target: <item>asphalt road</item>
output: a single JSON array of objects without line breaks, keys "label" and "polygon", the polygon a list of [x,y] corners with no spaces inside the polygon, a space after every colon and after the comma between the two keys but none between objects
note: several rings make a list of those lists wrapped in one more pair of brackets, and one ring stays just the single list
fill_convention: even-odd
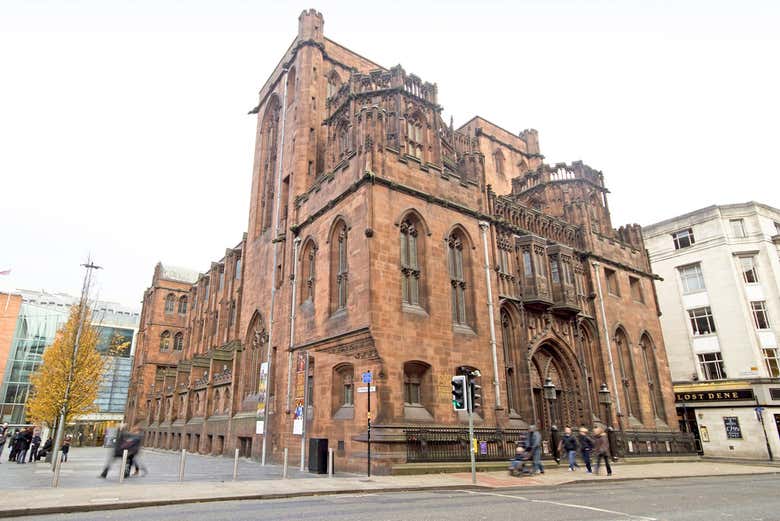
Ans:
[{"label": "asphalt road", "polygon": [[[590,521],[601,520],[676,521],[723,520],[746,521],[780,521],[780,496],[777,492],[780,481],[778,476],[756,475],[737,477],[719,477],[589,483],[542,490],[518,490],[411,492],[317,496],[279,500],[218,502],[137,509],[56,515],[34,517],[40,521],[124,521],[185,520],[189,521],[324,520],[344,521],[457,520],[464,521],[477,520]],[[33,518],[14,518],[27,521]]]}]

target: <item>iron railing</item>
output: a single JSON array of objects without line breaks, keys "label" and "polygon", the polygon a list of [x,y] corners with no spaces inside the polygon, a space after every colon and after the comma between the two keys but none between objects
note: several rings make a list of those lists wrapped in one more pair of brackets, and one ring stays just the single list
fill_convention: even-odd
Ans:
[{"label": "iron railing", "polygon": [[[468,447],[469,443],[468,429],[456,427],[411,427],[405,429],[407,462],[447,462],[464,461],[469,459]],[[677,432],[633,431],[614,431],[610,436],[612,455],[619,457],[639,457],[681,455],[695,455],[697,451],[696,441],[691,433]],[[517,443],[525,440],[528,431],[521,429],[474,428],[477,444],[476,461],[496,461],[507,460],[514,457]],[[541,431],[544,457],[552,457],[552,448],[550,431]]]}]

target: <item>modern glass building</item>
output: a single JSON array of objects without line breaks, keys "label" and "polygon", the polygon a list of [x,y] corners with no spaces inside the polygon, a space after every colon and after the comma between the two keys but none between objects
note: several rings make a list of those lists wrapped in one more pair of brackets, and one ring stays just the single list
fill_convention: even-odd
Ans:
[{"label": "modern glass building", "polygon": [[[0,390],[0,422],[8,422],[11,426],[26,425],[25,407],[30,391],[30,377],[40,364],[44,350],[53,342],[57,331],[68,319],[70,308],[78,302],[78,298],[68,295],[33,291],[19,290],[22,300]],[[93,303],[92,325],[98,328],[100,336],[97,349],[104,356],[105,366],[96,401],[97,412],[77,418],[74,425],[69,426],[77,444],[101,444],[104,430],[122,421],[126,402],[139,319],[139,312],[116,303],[100,301]]]}]

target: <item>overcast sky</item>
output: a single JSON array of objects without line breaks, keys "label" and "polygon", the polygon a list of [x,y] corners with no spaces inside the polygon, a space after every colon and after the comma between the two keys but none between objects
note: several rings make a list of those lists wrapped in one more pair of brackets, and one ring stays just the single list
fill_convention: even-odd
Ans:
[{"label": "overcast sky", "polygon": [[457,126],[478,114],[513,132],[536,127],[547,162],[582,160],[605,173],[614,225],[632,222],[647,224],[708,205],[757,200],[780,207],[777,152],[780,139],[780,2],[724,1],[446,1],[341,2],[187,1],[84,1],[4,0],[0,4],[0,270],[12,268],[12,277],[0,277],[0,286],[78,293],[82,272],[78,265],[90,254],[105,268],[98,277],[100,298],[137,304],[158,260],[204,271],[240,240],[247,223],[255,118],[246,114],[256,103],[259,89],[297,33],[297,17],[303,8],[315,7],[324,14],[326,36],[387,67],[397,64],[437,85],[446,120],[453,115]]}]

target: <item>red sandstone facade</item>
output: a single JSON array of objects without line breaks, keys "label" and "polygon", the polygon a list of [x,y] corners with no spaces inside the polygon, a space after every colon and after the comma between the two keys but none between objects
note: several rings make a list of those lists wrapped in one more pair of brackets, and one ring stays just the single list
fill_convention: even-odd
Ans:
[{"label": "red sandstone facade", "polygon": [[[483,401],[477,425],[499,429],[524,428],[533,423],[549,429],[552,414],[542,395],[542,384],[549,376],[558,389],[555,414],[558,425],[591,425],[599,421],[632,431],[677,431],[677,424],[652,275],[638,225],[613,229],[602,174],[581,163],[551,166],[544,163],[535,129],[515,135],[477,116],[458,129],[442,120],[436,87],[397,67],[386,69],[323,36],[323,16],[310,10],[300,16],[298,35],[260,91],[249,222],[244,240],[206,273],[187,277],[159,265],[146,293],[127,420],[146,429],[148,444],[227,455],[237,446],[245,456],[261,456],[265,429],[267,457],[277,462],[284,447],[297,459],[301,437],[292,431],[308,386],[310,401],[306,437],[327,438],[342,468],[365,468],[366,395],[356,393],[362,372],[372,371],[377,389],[372,408],[378,470],[406,460],[405,427],[422,425],[462,427],[467,420],[451,409],[450,378],[464,367],[480,370]],[[612,389],[613,408],[609,419],[598,405],[598,387],[604,382]],[[176,312],[164,312],[169,294],[176,301]],[[270,366],[266,393],[262,369]]]}]

